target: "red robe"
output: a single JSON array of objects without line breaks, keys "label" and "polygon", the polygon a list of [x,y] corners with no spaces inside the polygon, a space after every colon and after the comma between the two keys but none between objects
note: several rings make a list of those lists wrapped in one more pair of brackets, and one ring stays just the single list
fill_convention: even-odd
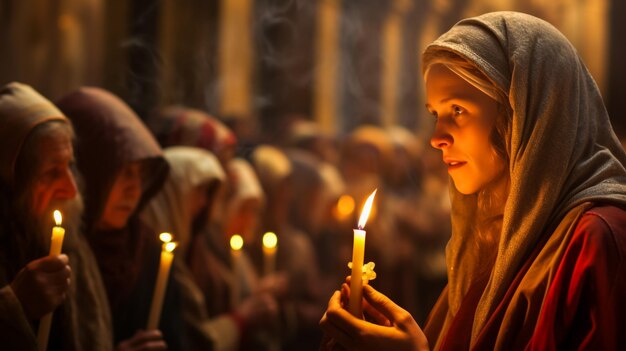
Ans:
[{"label": "red robe", "polygon": [[[545,295],[526,293],[529,298],[525,303],[519,303],[515,306],[510,305],[512,296],[520,288],[519,284],[541,248],[536,249],[520,270],[504,297],[471,347],[477,350],[488,350],[496,348],[511,350],[529,349],[534,350],[570,350],[574,349],[607,350],[626,349],[626,211],[613,206],[599,206],[589,209],[580,219],[562,258],[558,261],[556,273]],[[478,282],[467,294],[441,344],[441,349],[469,349],[470,339],[475,308],[486,282]],[[519,326],[507,329],[504,343],[495,344],[497,335],[502,333],[500,326],[505,315]],[[428,335],[432,332],[427,324],[425,331],[430,340],[436,340],[436,336]],[[445,290],[440,299],[444,299],[448,296]],[[541,287],[536,291],[545,291]]]}]

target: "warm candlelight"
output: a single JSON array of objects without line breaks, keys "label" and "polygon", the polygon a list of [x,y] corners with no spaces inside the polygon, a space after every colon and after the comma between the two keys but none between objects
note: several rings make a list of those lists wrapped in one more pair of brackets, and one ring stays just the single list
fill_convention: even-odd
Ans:
[{"label": "warm candlelight", "polygon": [[230,241],[231,251],[231,260],[233,276],[233,280],[231,294],[231,302],[233,307],[239,306],[240,296],[241,294],[239,282],[240,276],[240,262],[241,250],[244,244],[243,238],[240,235],[236,234],[231,237]]},{"label": "warm candlelight", "polygon": [[267,276],[273,274],[275,271],[276,259],[277,241],[277,237],[275,233],[271,232],[268,232],[264,234],[262,241],[263,243],[264,267],[264,275]]},{"label": "warm candlelight", "polygon": [[[61,254],[65,232],[65,228],[61,227],[62,221],[62,216],[59,210],[55,210],[53,216],[56,224],[52,229],[52,234],[51,238],[49,256],[56,256]],[[39,350],[42,351],[47,349],[49,334],[52,318],[52,311],[42,317],[39,325],[38,334],[38,340]]]},{"label": "warm candlelight", "polygon": [[147,330],[152,330],[157,329],[160,318],[164,296],[166,289],[171,266],[174,257],[173,250],[177,247],[177,242],[171,242],[172,238],[172,235],[168,233],[163,233],[159,235],[162,242],[163,240],[162,250],[160,260],[160,265],[154,292],[151,306],[147,326]]},{"label": "warm candlelight", "polygon": [[375,190],[367,199],[363,208],[358,224],[358,229],[354,229],[353,255],[352,260],[352,266],[350,288],[350,296],[348,309],[351,314],[358,318],[362,318],[362,287],[363,283],[362,279],[363,275],[362,269],[363,269],[366,232],[364,228],[370,213],[373,201],[377,190]]}]

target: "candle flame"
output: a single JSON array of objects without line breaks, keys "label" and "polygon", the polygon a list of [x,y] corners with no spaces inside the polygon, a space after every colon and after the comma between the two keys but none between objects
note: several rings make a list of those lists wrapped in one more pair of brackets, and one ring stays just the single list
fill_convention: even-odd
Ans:
[{"label": "candle flame", "polygon": [[53,213],[54,221],[55,219],[56,226],[60,226],[62,223],[62,216],[60,211],[56,210]]},{"label": "candle flame", "polygon": [[269,248],[273,248],[277,246],[277,237],[275,233],[271,232],[266,232],[268,233],[265,233],[262,240],[263,242],[264,247]]},{"label": "candle flame", "polygon": [[377,191],[377,189],[375,189],[369,196],[366,201],[362,211],[361,214],[358,224],[358,228],[362,230],[364,228],[370,213],[375,195]]},{"label": "candle flame", "polygon": [[171,242],[173,238],[171,234],[166,232],[164,232],[160,234],[159,237],[162,242],[167,243]]},{"label": "candle flame", "polygon": [[236,234],[232,236],[230,240],[230,245],[233,250],[240,250],[243,246],[244,242],[242,237],[240,235]]},{"label": "candle flame", "polygon": [[176,242],[168,242],[164,244],[164,247],[167,252],[171,252],[177,247],[178,243]]}]

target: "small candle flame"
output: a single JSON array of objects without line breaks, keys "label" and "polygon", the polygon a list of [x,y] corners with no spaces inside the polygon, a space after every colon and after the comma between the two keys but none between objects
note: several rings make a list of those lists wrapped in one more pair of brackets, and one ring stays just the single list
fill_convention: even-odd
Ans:
[{"label": "small candle flame", "polygon": [[159,237],[162,242],[167,243],[171,242],[173,238],[171,234],[166,232],[164,232],[160,234]]},{"label": "small candle flame", "polygon": [[230,245],[233,250],[240,250],[243,246],[244,242],[242,237],[240,235],[236,234],[232,236],[230,240]]},{"label": "small candle flame", "polygon": [[264,247],[269,248],[275,248],[277,245],[277,237],[275,233],[271,232],[266,232],[268,233],[265,233],[262,240],[263,242]]},{"label": "small candle flame", "polygon": [[59,210],[55,210],[53,213],[54,221],[55,219],[56,226],[60,226],[62,223],[62,216],[60,211]]},{"label": "small candle flame", "polygon": [[374,198],[377,191],[377,189],[375,189],[369,196],[366,201],[363,208],[358,224],[358,228],[362,230],[364,228],[370,213]]},{"label": "small candle flame", "polygon": [[167,252],[171,252],[177,247],[178,243],[176,242],[168,242],[164,244],[165,249]]}]

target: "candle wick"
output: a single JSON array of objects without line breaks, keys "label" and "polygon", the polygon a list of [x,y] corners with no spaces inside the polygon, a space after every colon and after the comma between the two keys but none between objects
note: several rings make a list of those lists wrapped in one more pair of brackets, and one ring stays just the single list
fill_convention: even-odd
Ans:
[{"label": "candle wick", "polygon": [[363,230],[363,226],[359,225],[358,226],[358,230],[362,230],[361,231]]}]

